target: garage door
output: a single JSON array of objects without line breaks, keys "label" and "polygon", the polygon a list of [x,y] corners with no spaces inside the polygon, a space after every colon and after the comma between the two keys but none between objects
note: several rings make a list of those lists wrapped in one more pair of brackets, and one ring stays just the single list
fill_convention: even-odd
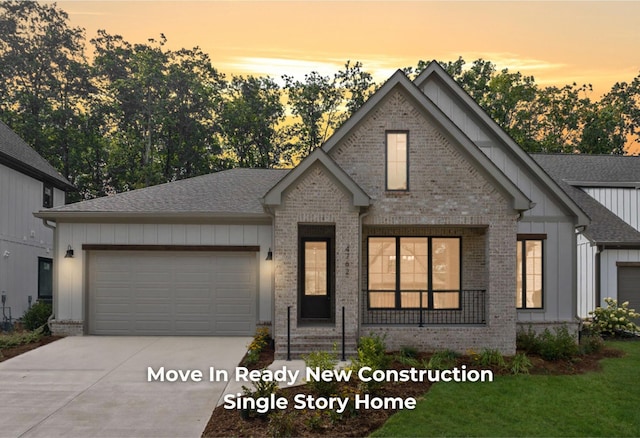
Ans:
[{"label": "garage door", "polygon": [[[622,303],[628,300],[629,304],[629,308],[635,309],[636,312],[640,312],[640,266],[618,266],[618,302]],[[637,319],[633,322],[640,325],[640,319]]]},{"label": "garage door", "polygon": [[257,269],[256,252],[213,253],[138,251],[90,251],[89,256],[89,333],[99,335],[253,335],[255,331],[257,294]]}]

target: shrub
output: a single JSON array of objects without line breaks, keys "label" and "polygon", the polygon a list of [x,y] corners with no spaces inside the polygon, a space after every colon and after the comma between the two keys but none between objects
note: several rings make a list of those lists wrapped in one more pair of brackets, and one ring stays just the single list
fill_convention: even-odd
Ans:
[{"label": "shrub", "polygon": [[459,356],[459,354],[451,350],[446,350],[438,351],[433,354],[426,365],[426,368],[436,370],[444,370],[453,368],[457,363],[457,359]]},{"label": "shrub", "polygon": [[296,435],[296,426],[297,414],[294,412],[289,412],[281,411],[279,412],[274,412],[270,414],[267,429],[268,436],[276,438],[283,437],[291,437]]},{"label": "shrub", "polygon": [[415,347],[407,346],[402,346],[400,350],[400,355],[401,357],[410,358],[416,358],[418,355],[418,351]]},{"label": "shrub", "polygon": [[604,348],[604,342],[599,334],[595,333],[585,333],[580,337],[579,346],[581,354],[589,354],[598,352]]},{"label": "shrub", "polygon": [[593,311],[588,313],[593,317],[590,327],[594,330],[603,334],[615,336],[627,332],[635,333],[640,332],[640,328],[631,320],[640,316],[634,309],[629,309],[629,303],[625,302],[619,305],[615,299],[609,298],[605,298],[607,308],[598,307]]},{"label": "shrub", "polygon": [[[368,367],[372,370],[367,373],[362,373],[369,378],[373,372],[377,370],[383,370],[388,367],[392,358],[386,354],[386,346],[383,337],[372,334],[372,335],[360,338],[358,349],[358,355],[356,360],[351,362],[356,370],[364,367]],[[360,387],[364,392],[373,393],[379,389],[383,383],[371,380],[366,382],[360,381]]]},{"label": "shrub", "polygon": [[[277,393],[278,389],[278,382],[271,380],[266,380],[262,378],[252,382],[253,389],[246,386],[242,386],[244,397],[247,397],[256,399],[264,397],[268,397],[272,394]],[[242,410],[241,413],[242,418],[247,419],[252,415],[256,415],[256,412],[252,410]],[[268,413],[258,414],[263,417]]]},{"label": "shrub", "polygon": [[400,350],[398,355],[396,355],[395,359],[402,364],[413,367],[420,367],[421,363],[417,358],[418,356],[418,351],[416,348],[408,346],[403,346]]},{"label": "shrub", "polygon": [[38,301],[27,310],[22,317],[22,321],[26,330],[35,330],[41,327],[44,327],[43,331],[46,335],[50,333],[47,323],[48,319],[52,313],[52,306],[47,303]]},{"label": "shrub", "polygon": [[[306,367],[314,369],[318,368],[321,370],[334,370],[338,362],[338,357],[336,351],[336,347],[335,344],[332,352],[317,351],[312,352],[307,355],[303,356]],[[313,379],[307,383],[318,395],[327,396],[334,394],[338,386],[338,382],[333,380],[327,381],[321,379],[319,380]]]},{"label": "shrub", "polygon": [[525,353],[517,353],[511,360],[508,367],[510,372],[515,375],[522,374],[529,374],[529,370],[533,365]]},{"label": "shrub", "polygon": [[528,353],[533,354],[537,354],[539,350],[540,344],[539,336],[530,325],[527,330],[519,329],[516,336],[516,345],[517,349],[522,350]]},{"label": "shrub", "polygon": [[481,353],[477,356],[476,360],[479,365],[486,367],[497,367],[504,368],[506,365],[503,357],[499,350],[495,349],[483,349]]},{"label": "shrub", "polygon": [[543,359],[553,361],[563,359],[569,359],[575,356],[579,353],[579,348],[575,338],[569,333],[567,325],[554,329],[555,334],[546,328],[540,336],[539,347],[538,353]]},{"label": "shrub", "polygon": [[268,346],[271,340],[268,327],[259,327],[256,331],[254,338],[248,347],[248,350],[243,362],[245,366],[246,365],[252,365],[258,362],[260,357],[260,353]]}]

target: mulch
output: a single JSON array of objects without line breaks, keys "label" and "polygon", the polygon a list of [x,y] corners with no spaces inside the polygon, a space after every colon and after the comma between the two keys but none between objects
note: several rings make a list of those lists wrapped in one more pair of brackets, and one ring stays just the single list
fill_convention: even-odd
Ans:
[{"label": "mulch", "polygon": [[[312,437],[328,436],[341,437],[352,437],[367,436],[383,425],[397,410],[373,409],[349,410],[341,415],[329,410],[295,410],[293,399],[297,394],[314,395],[310,387],[306,385],[291,388],[279,389],[277,393],[279,397],[285,397],[289,400],[288,408],[275,415],[265,416],[254,415],[244,420],[239,410],[225,409],[222,405],[215,409],[202,435],[204,437],[220,437],[235,436],[257,437],[282,436],[285,428],[289,436]],[[609,348],[605,348],[599,352],[568,360],[549,362],[537,357],[529,357],[534,367],[530,370],[530,374],[563,375],[579,374],[600,369],[600,360],[609,357],[619,357],[625,354],[621,351]],[[385,383],[374,395],[378,397],[396,397],[421,399],[431,386],[431,382],[408,382],[392,383]],[[262,352],[259,363],[247,368],[260,369],[270,364],[273,359],[273,349]],[[344,395],[359,392],[357,379],[352,378],[350,382],[342,383],[339,392]],[[403,369],[410,368],[395,360],[388,369]],[[471,358],[463,356],[458,361],[458,366],[472,363]],[[508,372],[500,369],[493,369],[494,374],[508,374]],[[468,365],[467,369],[487,368]],[[280,428],[280,434],[273,433],[276,426]],[[429,355],[424,355],[419,359],[426,359]]]}]

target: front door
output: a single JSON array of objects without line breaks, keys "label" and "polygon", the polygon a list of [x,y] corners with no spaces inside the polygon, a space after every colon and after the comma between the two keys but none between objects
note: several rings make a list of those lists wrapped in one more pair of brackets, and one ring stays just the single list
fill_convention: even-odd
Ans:
[{"label": "front door", "polygon": [[300,319],[309,322],[330,322],[333,316],[332,309],[334,282],[333,275],[334,258],[333,237],[328,235],[333,233],[333,227],[314,227],[306,230],[310,235],[301,234],[300,245],[300,271],[299,279]]}]

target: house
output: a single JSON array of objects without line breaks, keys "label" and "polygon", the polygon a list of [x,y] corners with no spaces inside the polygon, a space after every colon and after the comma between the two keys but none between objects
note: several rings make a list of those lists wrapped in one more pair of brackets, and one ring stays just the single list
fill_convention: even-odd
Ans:
[{"label": "house", "polygon": [[53,250],[53,231],[33,216],[33,211],[65,205],[65,192],[75,188],[44,159],[5,124],[0,121],[0,287],[3,309],[2,322],[6,323],[21,317],[31,304],[38,300],[50,301],[52,296]]},{"label": "house", "polygon": [[533,154],[534,158],[591,218],[592,222],[578,237],[577,271],[578,279],[578,316],[585,317],[597,306],[607,306],[603,299],[611,297],[621,302],[629,301],[629,307],[640,311],[640,156],[592,155],[557,155]]},{"label": "house", "polygon": [[[279,358],[337,344],[352,352],[359,336],[373,333],[385,336],[389,349],[409,345],[424,349],[449,348],[460,351],[489,348],[513,355],[518,324],[548,327],[566,323],[576,327],[576,279],[577,233],[590,223],[583,209],[468,96],[435,61],[412,82],[399,70],[322,146],[291,170],[235,169],[37,212],[36,217],[56,222],[56,250],[54,270],[54,331],[61,333],[119,335],[252,335],[257,325],[270,325]],[[74,258],[64,258],[67,247],[74,249]]]}]

